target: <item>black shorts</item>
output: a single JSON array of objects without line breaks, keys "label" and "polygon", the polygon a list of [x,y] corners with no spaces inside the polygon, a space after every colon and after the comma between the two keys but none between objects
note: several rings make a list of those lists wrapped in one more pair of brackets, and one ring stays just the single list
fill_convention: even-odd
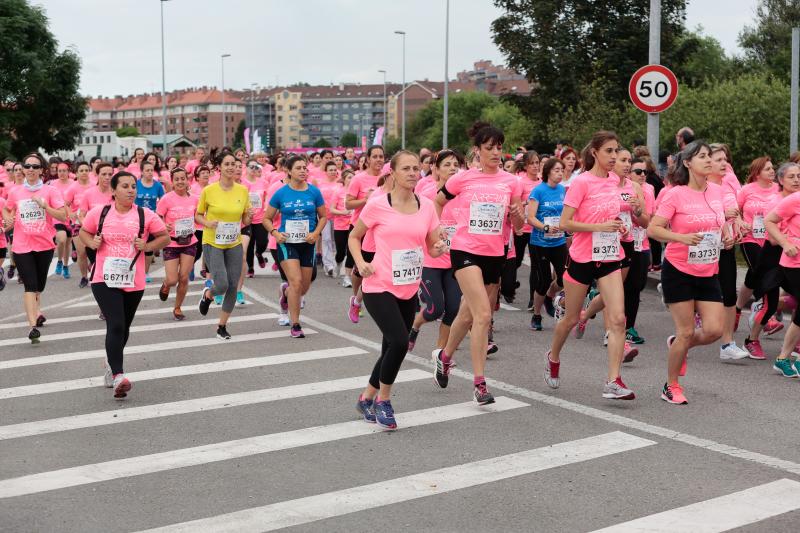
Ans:
[{"label": "black shorts", "polygon": [[251,225],[248,225],[241,228],[241,235],[251,237],[252,235],[252,229]]},{"label": "black shorts", "polygon": [[722,302],[722,294],[718,276],[700,277],[687,274],[677,269],[665,259],[662,264],[661,281],[664,300],[665,304],[677,303],[689,301],[699,301]]},{"label": "black shorts", "polygon": [[57,232],[60,231],[64,231],[69,239],[73,236],[72,228],[71,227],[61,223],[57,223],[53,225],[55,226],[54,227]]},{"label": "black shorts", "polygon": [[621,261],[601,262],[592,262],[582,263],[574,261],[569,255],[566,262],[566,267],[567,273],[564,279],[570,278],[577,283],[588,286],[595,280],[600,279],[621,269]]},{"label": "black shorts", "polygon": [[286,260],[299,260],[301,267],[312,268],[314,267],[316,260],[315,244],[309,243],[280,243],[277,247],[277,253],[278,261],[282,262]]},{"label": "black shorts", "polygon": [[[366,251],[362,250],[362,256],[365,262],[370,263],[373,261],[376,252]],[[359,270],[358,272],[358,268],[354,263],[352,270],[352,274],[356,276],[361,277]]]},{"label": "black shorts", "polygon": [[5,259],[7,256],[7,249],[6,247],[2,247],[1,249],[0,247],[0,259]]},{"label": "black shorts", "polygon": [[450,253],[452,268],[454,272],[467,267],[478,266],[482,273],[484,285],[496,284],[499,283],[502,273],[504,264],[506,260],[506,255],[500,256],[483,256],[459,250],[451,250]]},{"label": "black shorts", "polygon": [[621,247],[624,253],[624,257],[620,261],[620,268],[630,268],[632,258],[635,251],[635,245],[634,241],[626,242],[628,241],[621,241]]}]

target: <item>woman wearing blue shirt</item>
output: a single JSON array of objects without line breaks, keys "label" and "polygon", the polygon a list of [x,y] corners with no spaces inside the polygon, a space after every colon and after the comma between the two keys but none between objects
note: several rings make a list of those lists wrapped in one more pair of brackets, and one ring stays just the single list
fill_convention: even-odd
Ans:
[{"label": "woman wearing blue shirt", "polygon": [[[265,211],[264,226],[276,238],[278,261],[288,281],[283,283],[280,288],[280,302],[282,313],[289,312],[291,323],[291,336],[297,338],[305,337],[299,322],[301,298],[308,292],[311,284],[316,258],[316,243],[326,223],[326,208],[320,189],[308,183],[307,161],[301,156],[294,156],[289,158],[285,165],[289,178],[289,182],[273,194]],[[279,229],[274,228],[273,220],[279,211],[281,219]]]},{"label": "woman wearing blue shirt", "polygon": [[549,158],[544,165],[542,172],[542,182],[530,192],[528,207],[528,223],[533,226],[530,239],[529,249],[531,260],[531,268],[535,282],[534,287],[533,315],[530,328],[537,331],[542,331],[541,308],[553,280],[551,269],[556,272],[556,284],[559,290],[563,285],[563,277],[567,254],[566,237],[559,225],[566,189],[560,184],[564,176],[564,164],[559,158]]},{"label": "woman wearing blue shirt", "polygon": [[[145,159],[140,164],[141,175],[136,184],[136,192],[135,205],[148,209],[154,212],[156,211],[157,202],[165,195],[165,190],[162,184],[154,179],[154,165],[151,160]],[[149,272],[154,259],[154,252],[145,252],[145,261],[146,283],[152,282]],[[150,235],[148,242],[153,240]]]}]

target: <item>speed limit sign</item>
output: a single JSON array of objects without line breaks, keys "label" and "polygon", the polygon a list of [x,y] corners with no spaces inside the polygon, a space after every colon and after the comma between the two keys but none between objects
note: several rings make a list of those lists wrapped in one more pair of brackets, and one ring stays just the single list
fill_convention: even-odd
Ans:
[{"label": "speed limit sign", "polygon": [[661,65],[648,65],[636,70],[629,83],[629,95],[634,105],[639,109],[648,113],[660,113],[669,108],[676,100],[678,93],[678,80],[672,71]]}]

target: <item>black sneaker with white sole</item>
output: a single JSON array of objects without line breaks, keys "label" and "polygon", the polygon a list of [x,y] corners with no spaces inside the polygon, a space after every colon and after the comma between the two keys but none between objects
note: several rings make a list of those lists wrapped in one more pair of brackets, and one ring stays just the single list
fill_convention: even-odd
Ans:
[{"label": "black sneaker with white sole", "polygon": [[216,337],[222,340],[227,340],[231,339],[231,335],[227,332],[226,326],[222,325],[218,325],[218,328],[216,333]]}]

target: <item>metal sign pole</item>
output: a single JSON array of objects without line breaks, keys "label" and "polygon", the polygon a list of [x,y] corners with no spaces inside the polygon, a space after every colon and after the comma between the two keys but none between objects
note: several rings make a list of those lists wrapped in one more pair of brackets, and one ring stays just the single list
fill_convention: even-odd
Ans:
[{"label": "metal sign pole", "polygon": [[[660,0],[650,0],[650,20],[649,43],[649,64],[660,64],[661,26],[661,4]],[[658,113],[648,113],[647,117],[647,145],[654,162],[658,162],[659,144],[659,136],[660,118]]]}]

